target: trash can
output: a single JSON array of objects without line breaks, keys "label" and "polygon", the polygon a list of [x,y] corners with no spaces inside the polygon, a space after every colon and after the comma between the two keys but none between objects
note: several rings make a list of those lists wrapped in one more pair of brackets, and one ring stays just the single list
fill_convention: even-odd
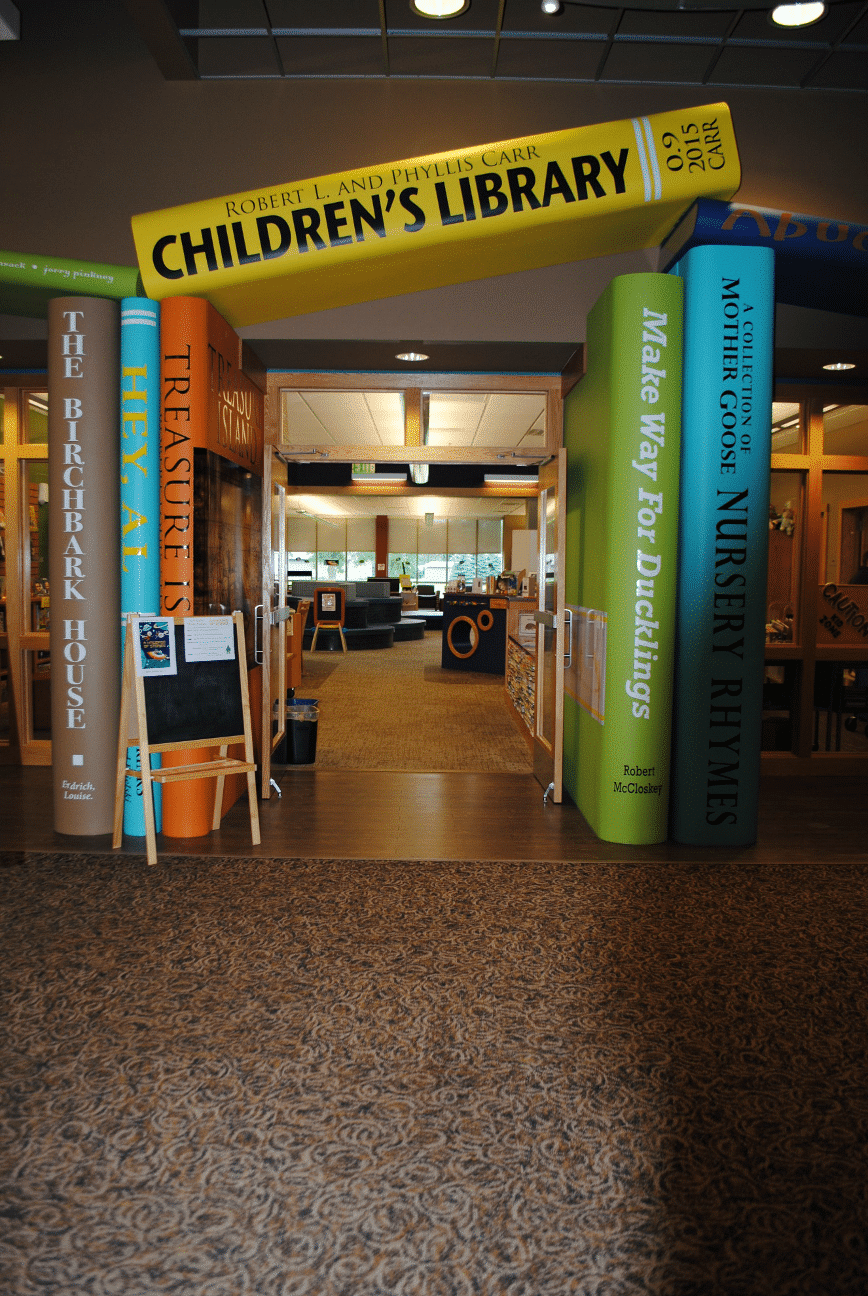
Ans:
[{"label": "trash can", "polygon": [[275,752],[274,759],[277,764],[308,764],[315,763],[318,720],[318,699],[308,699],[292,698],[287,700],[286,709],[286,734]]}]

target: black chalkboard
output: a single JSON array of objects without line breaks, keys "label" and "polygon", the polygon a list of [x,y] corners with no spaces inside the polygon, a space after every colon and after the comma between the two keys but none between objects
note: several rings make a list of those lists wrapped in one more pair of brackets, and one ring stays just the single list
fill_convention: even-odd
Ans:
[{"label": "black chalkboard", "polygon": [[164,743],[200,741],[244,734],[244,720],[237,627],[233,626],[236,659],[205,662],[186,662],[184,655],[184,627],[182,621],[174,626],[177,669],[177,675],[154,675],[143,678],[149,747],[154,747]]}]

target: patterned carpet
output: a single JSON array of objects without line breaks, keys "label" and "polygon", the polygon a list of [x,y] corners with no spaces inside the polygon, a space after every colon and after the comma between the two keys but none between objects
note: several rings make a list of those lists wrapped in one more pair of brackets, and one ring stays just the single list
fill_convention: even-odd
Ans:
[{"label": "patterned carpet", "polygon": [[296,691],[299,697],[314,697],[320,702],[315,766],[347,770],[462,771],[527,774],[532,768],[530,749],[506,709],[503,676],[441,668],[441,634],[428,631],[424,640],[400,642],[387,651],[305,652],[303,684]]},{"label": "patterned carpet", "polygon": [[791,1296],[864,1296],[868,1279],[868,1160],[866,873],[860,865],[449,863],[163,857],[155,870],[126,858],[8,853],[4,870],[1,1290],[11,1296],[244,1296]]}]

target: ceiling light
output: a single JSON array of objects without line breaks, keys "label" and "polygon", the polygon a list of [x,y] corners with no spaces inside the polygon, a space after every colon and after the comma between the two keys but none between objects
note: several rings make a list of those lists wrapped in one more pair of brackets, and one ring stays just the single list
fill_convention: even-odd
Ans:
[{"label": "ceiling light", "polygon": [[538,476],[534,474],[513,474],[506,473],[502,474],[484,474],[484,485],[513,486],[538,485]]},{"label": "ceiling light", "polygon": [[820,20],[826,14],[826,4],[819,0],[813,0],[807,3],[786,3],[778,5],[771,11],[770,18],[775,25],[793,28],[808,26]]},{"label": "ceiling light", "polygon": [[379,486],[385,484],[406,484],[407,480],[407,473],[383,473],[375,474],[359,473],[353,472],[351,475],[352,482],[356,484],[363,484],[371,486]]},{"label": "ceiling light", "polygon": [[427,354],[414,351],[409,351],[396,354],[396,359],[407,362],[414,363],[422,362],[430,358]]},{"label": "ceiling light", "polygon": [[429,478],[429,464],[425,463],[414,463],[410,465],[410,473],[414,484],[423,485],[427,483]]},{"label": "ceiling light", "polygon": [[561,0],[542,0],[541,8],[543,13],[550,15],[558,14],[561,10]]},{"label": "ceiling light", "polygon": [[441,19],[452,18],[466,11],[469,6],[469,0],[410,0],[410,7],[412,11],[425,18]]},{"label": "ceiling light", "polygon": [[855,363],[845,362],[835,362],[822,365],[824,370],[837,371],[842,371],[854,369],[856,367]]}]

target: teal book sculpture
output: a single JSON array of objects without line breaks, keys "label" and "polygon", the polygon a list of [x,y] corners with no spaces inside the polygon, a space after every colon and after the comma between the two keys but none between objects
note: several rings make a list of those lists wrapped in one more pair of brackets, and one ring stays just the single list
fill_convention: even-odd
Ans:
[{"label": "teal book sculpture", "polygon": [[[158,615],[160,602],[159,558],[160,474],[160,304],[141,297],[125,297],[120,304],[120,543],[121,652],[122,654],[127,615]],[[124,831],[128,836],[146,836],[141,778],[127,777],[125,784]],[[162,789],[158,783],[153,788],[156,831],[162,828]],[[158,752],[152,756],[152,766],[159,769],[162,759]],[[130,753],[134,765],[140,757],[137,747]]]},{"label": "teal book sculpture", "polygon": [[587,374],[565,400],[564,435],[568,461],[568,487],[565,581],[566,600],[579,624],[575,657],[583,662],[582,679],[591,679],[588,687],[567,685],[564,712],[564,786],[596,834],[606,841],[628,844],[654,843],[667,839],[678,519],[682,350],[682,284],[675,276],[647,273],[614,278],[587,317]]},{"label": "teal book sculpture", "polygon": [[748,845],[756,839],[766,612],[774,308],[774,251],[766,247],[704,246],[691,249],[673,269],[683,282],[685,296],[683,413],[674,726],[670,835],[678,842],[695,845]]}]

